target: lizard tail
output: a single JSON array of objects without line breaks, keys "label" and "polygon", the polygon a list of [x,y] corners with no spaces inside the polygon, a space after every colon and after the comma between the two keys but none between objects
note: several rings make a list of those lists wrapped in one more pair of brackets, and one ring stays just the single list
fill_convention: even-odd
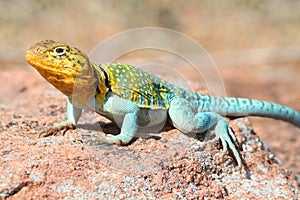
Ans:
[{"label": "lizard tail", "polygon": [[300,128],[300,113],[288,107],[278,104],[265,101],[251,99],[241,98],[229,98],[215,97],[211,97],[211,105],[208,109],[215,112],[228,116],[238,117],[245,116],[256,116],[267,117],[282,120],[291,123]]}]

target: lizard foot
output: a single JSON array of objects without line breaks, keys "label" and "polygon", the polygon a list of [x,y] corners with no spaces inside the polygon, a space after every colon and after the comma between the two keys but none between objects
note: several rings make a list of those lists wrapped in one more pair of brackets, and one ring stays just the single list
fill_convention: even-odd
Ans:
[{"label": "lizard foot", "polygon": [[229,146],[237,162],[239,167],[243,166],[242,165],[242,163],[240,155],[236,147],[232,141],[237,141],[236,138],[228,124],[229,123],[225,120],[219,120],[217,124],[215,129],[216,135],[217,136],[216,139],[220,139],[223,147],[223,150],[221,156],[223,157],[227,151]]},{"label": "lizard foot", "polygon": [[129,142],[126,141],[125,143],[122,139],[122,137],[121,139],[119,135],[115,135],[107,134],[104,136],[100,137],[100,141],[106,144],[116,144],[118,146],[124,146],[128,144]]},{"label": "lizard foot", "polygon": [[67,131],[71,129],[75,129],[76,128],[74,124],[72,123],[67,120],[59,123],[55,123],[50,127],[45,130],[41,131],[39,135],[39,137],[46,137],[54,135],[60,135],[60,134],[64,135],[66,132]]}]

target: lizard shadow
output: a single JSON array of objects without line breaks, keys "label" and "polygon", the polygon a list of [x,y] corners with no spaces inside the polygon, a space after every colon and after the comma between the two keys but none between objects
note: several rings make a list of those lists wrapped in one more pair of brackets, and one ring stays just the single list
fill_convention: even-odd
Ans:
[{"label": "lizard shadow", "polygon": [[[78,123],[77,128],[82,129],[88,131],[93,131],[100,134],[102,132],[105,134],[117,135],[121,133],[121,129],[117,123],[113,121],[107,123],[100,121],[93,123],[89,123],[79,124]],[[140,137],[147,139],[151,138],[157,140],[161,139],[160,133],[165,132],[176,129],[169,121],[167,121],[163,124],[158,126],[158,128],[148,127],[139,127],[136,135],[129,144],[133,143],[135,141]],[[202,133],[192,133],[186,134],[188,137],[196,139],[202,142],[206,140],[213,140],[214,136],[214,134],[208,134],[213,130],[212,128]]]},{"label": "lizard shadow", "polygon": [[[120,128],[117,123],[116,123],[112,121],[107,123],[100,121],[93,123],[77,124],[77,128],[98,133],[100,135],[102,131],[105,134],[109,134],[116,135],[120,134],[121,129]],[[139,128],[137,136],[132,139],[129,143],[128,145],[134,143],[137,139],[141,137],[145,139],[153,139],[158,140],[162,139],[160,135],[154,135],[160,133],[165,132],[176,129],[172,124],[167,121],[161,126],[161,129],[157,129],[153,132],[154,129],[150,127],[143,128],[143,127]],[[212,132],[213,128],[210,129],[202,133],[194,133],[184,134],[190,137],[196,139],[202,142],[206,140],[213,140],[215,136],[209,132]],[[245,168],[246,174],[246,179],[250,179],[251,175],[250,171],[246,163],[242,157],[242,163]],[[98,141],[90,142],[90,141],[87,143],[92,143],[98,145],[102,143]],[[231,157],[234,157],[233,152],[229,148],[229,153]],[[242,144],[237,144],[237,148],[241,151],[242,150],[241,145]],[[218,148],[222,149],[222,143],[220,142]],[[234,162],[237,164],[236,159]]]},{"label": "lizard shadow", "polygon": [[[102,132],[105,134],[117,135],[121,133],[121,129],[118,125],[118,124],[112,121],[107,123],[100,121],[93,123],[89,123],[79,124],[78,123],[77,128],[85,130],[98,132],[99,134]],[[149,139],[150,138],[157,140],[161,139],[162,138],[158,135],[154,135],[159,133],[177,129],[171,125],[169,122],[164,122],[166,123],[162,125],[158,127],[160,128],[153,129],[152,127],[140,127],[138,128],[137,137],[134,137],[132,141],[129,144],[133,142],[138,138],[140,137]]]}]

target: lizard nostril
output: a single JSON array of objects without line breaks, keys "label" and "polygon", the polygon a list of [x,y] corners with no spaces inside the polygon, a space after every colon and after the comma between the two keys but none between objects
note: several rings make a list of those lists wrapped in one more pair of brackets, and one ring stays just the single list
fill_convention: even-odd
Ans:
[{"label": "lizard nostril", "polygon": [[35,52],[38,53],[40,53],[41,49],[42,48],[38,47],[36,49],[35,47]]}]

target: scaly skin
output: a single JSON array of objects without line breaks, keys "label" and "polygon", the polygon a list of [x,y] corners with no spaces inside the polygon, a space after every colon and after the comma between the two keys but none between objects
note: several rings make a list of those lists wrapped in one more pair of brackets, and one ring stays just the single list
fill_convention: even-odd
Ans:
[{"label": "scaly skin", "polygon": [[137,130],[138,126],[155,125],[165,122],[166,118],[179,130],[184,133],[196,132],[201,133],[206,131],[215,126],[216,138],[221,140],[223,148],[222,156],[226,153],[228,145],[232,151],[239,166],[242,165],[241,159],[237,150],[233,142],[236,139],[229,126],[226,120],[223,116],[256,116],[269,117],[286,121],[300,128],[300,114],[294,110],[278,104],[263,101],[240,98],[225,98],[205,95],[182,89],[171,84],[149,73],[129,65],[113,63],[105,64],[97,64],[91,63],[85,53],[76,48],[50,40],[45,40],[37,43],[27,50],[25,56],[27,61],[49,82],[68,97],[67,106],[67,120],[56,124],[55,127],[75,126],[81,114],[81,109],[90,109],[112,120],[121,119],[122,123],[121,132],[119,135],[108,135],[102,139],[105,143],[128,144],[134,136]]}]

